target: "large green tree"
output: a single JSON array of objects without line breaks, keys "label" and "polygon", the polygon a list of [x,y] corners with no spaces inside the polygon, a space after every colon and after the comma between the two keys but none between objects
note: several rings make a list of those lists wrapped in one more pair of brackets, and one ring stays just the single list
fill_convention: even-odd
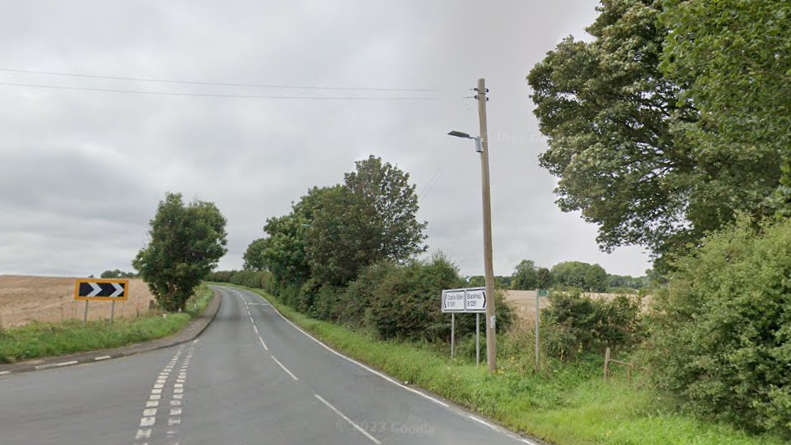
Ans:
[{"label": "large green tree", "polygon": [[268,236],[262,253],[263,261],[267,268],[281,285],[301,285],[310,278],[311,271],[309,261],[306,254],[307,242],[307,233],[313,224],[317,211],[324,206],[325,201],[342,186],[321,187],[314,187],[296,203],[292,205],[292,211],[287,215],[267,219],[264,230]]},{"label": "large green tree", "polygon": [[[666,0],[662,19],[669,32],[665,42],[662,67],[668,76],[685,87],[680,97],[685,104],[693,104],[700,112],[698,120],[678,127],[678,133],[693,142],[697,156],[723,160],[723,164],[709,167],[716,185],[708,192],[722,194],[734,200],[733,207],[756,216],[772,212],[790,198],[791,174],[788,163],[791,146],[791,3],[784,0],[745,1],[741,0]],[[766,199],[777,186],[783,168],[783,186],[779,191],[784,200]],[[737,188],[746,184],[751,185],[744,190]]]},{"label": "large green tree", "polygon": [[243,268],[244,270],[253,271],[261,271],[267,269],[264,254],[268,240],[262,237],[251,242],[248,247],[243,256],[244,263]]},{"label": "large green tree", "polygon": [[227,250],[226,220],[214,204],[197,200],[185,205],[181,194],[168,193],[164,201],[160,201],[155,217],[150,221],[149,244],[138,253],[133,264],[148,285],[161,307],[168,311],[182,310],[198,285],[205,279]]},{"label": "large green tree", "polygon": [[345,183],[328,194],[317,209],[307,234],[306,251],[312,275],[318,282],[335,285],[342,285],[355,278],[361,268],[383,260],[404,261],[425,250],[423,230],[427,224],[416,221],[418,203],[414,185],[409,185],[409,175],[389,163],[383,163],[381,159],[372,156],[356,163],[356,170],[345,175]]},{"label": "large green tree", "polygon": [[[779,163],[775,152],[744,144],[702,145],[690,129],[714,130],[697,109],[705,104],[686,95],[696,77],[665,73],[663,46],[674,25],[672,21],[663,21],[663,0],[603,0],[598,18],[587,30],[594,40],[588,42],[567,38],[534,67],[528,77],[542,133],[548,137],[549,149],[540,156],[540,164],[560,179],[556,192],[559,206],[565,211],[580,211],[585,220],[599,225],[599,246],[608,251],[620,245],[644,245],[657,255],[682,251],[698,242],[707,231],[716,230],[733,221],[738,211],[762,216],[766,197],[773,194],[779,179]],[[749,84],[715,81],[735,97],[750,92]],[[695,6],[695,12],[688,15],[690,23],[710,20],[706,6]],[[699,45],[699,66],[706,66],[707,43],[692,39]],[[687,57],[684,48],[678,50],[678,60]],[[667,8],[675,8],[678,2],[669,2]],[[737,2],[745,5],[759,2]]]},{"label": "large green tree", "polygon": [[538,288],[538,270],[533,260],[523,260],[516,266],[512,276],[511,289],[518,290],[532,290]]}]

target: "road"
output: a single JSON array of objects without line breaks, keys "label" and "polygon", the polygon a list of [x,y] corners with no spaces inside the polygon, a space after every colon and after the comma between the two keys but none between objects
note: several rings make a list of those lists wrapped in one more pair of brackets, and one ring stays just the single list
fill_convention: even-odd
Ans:
[{"label": "road", "polygon": [[530,443],[438,399],[408,387],[327,348],[280,316],[272,306],[252,292],[217,286],[223,300],[214,322],[194,342],[139,355],[82,365],[0,377],[0,443],[6,445],[148,444],[187,445],[247,444],[409,445],[468,444],[507,445]]}]

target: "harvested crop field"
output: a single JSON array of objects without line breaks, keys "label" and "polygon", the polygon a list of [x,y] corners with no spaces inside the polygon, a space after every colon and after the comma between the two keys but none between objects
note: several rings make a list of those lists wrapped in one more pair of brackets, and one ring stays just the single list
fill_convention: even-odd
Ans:
[{"label": "harvested crop field", "polygon": [[[58,322],[71,319],[82,319],[84,315],[85,301],[75,301],[73,297],[75,277],[52,277],[0,275],[0,327],[6,328],[22,326],[34,321],[45,322]],[[149,303],[153,298],[146,284],[140,279],[130,279],[130,296],[127,302],[116,302],[115,318],[132,318],[148,312]],[[94,301],[89,304],[88,320],[109,319],[112,303],[108,301]]]},{"label": "harvested crop field", "polygon": [[[505,290],[505,299],[512,305],[520,319],[529,322],[532,326],[535,321],[536,305],[536,291],[509,290]],[[597,293],[585,293],[595,299],[611,299],[620,294]],[[645,296],[642,301],[643,311],[647,311],[649,305],[651,300],[651,296]],[[549,306],[548,298],[540,298],[540,310]],[[634,294],[632,297],[636,297]]]}]

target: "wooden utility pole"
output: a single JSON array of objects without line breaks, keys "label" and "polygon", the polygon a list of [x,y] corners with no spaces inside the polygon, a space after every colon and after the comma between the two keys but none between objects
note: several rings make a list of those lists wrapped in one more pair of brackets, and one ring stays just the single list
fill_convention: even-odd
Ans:
[{"label": "wooden utility pole", "polygon": [[484,245],[485,280],[486,296],[486,337],[488,370],[492,372],[496,370],[495,291],[494,281],[491,218],[490,177],[489,171],[487,119],[486,112],[487,92],[484,79],[479,79],[476,87],[480,122],[480,134],[482,150],[481,155],[482,181],[483,221]]}]

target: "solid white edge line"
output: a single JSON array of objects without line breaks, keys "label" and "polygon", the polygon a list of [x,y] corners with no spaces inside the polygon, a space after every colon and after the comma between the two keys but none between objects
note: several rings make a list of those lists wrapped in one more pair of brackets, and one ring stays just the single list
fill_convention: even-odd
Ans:
[{"label": "solid white edge line", "polygon": [[269,356],[288,374],[296,381],[299,379],[290,371],[279,361],[272,355]]},{"label": "solid white edge line", "polygon": [[95,357],[94,360],[97,361],[109,359],[112,357],[108,355],[104,355],[106,356]]},{"label": "solid white edge line", "polygon": [[469,418],[488,427],[492,429],[498,428],[494,425],[484,420],[472,415],[468,415]]},{"label": "solid white edge line", "polygon": [[259,336],[259,339],[261,343],[264,348],[264,349],[268,351],[268,348],[264,341],[262,337]]},{"label": "solid white edge line", "polygon": [[11,374],[11,371],[1,371],[0,374],[0,376],[5,375]]},{"label": "solid white edge line", "polygon": [[318,394],[314,394],[314,396],[347,422],[373,442],[379,445],[382,443],[374,437],[350,419],[328,402],[320,396]]},{"label": "solid white edge line", "polygon": [[[289,320],[280,313],[274,305],[268,304],[274,309],[277,314],[293,327],[332,353],[363,368],[364,369],[406,390],[414,393],[446,408],[450,408],[450,405],[435,398],[402,384],[390,377],[373,369],[362,363],[356,360],[346,356],[333,349],[311,335]],[[259,296],[266,301],[260,294]]]},{"label": "solid white edge line", "polygon": [[36,370],[40,370],[55,367],[67,366],[76,364],[80,363],[77,361],[67,361],[69,362],[64,362],[51,364],[39,365],[35,367]]}]

